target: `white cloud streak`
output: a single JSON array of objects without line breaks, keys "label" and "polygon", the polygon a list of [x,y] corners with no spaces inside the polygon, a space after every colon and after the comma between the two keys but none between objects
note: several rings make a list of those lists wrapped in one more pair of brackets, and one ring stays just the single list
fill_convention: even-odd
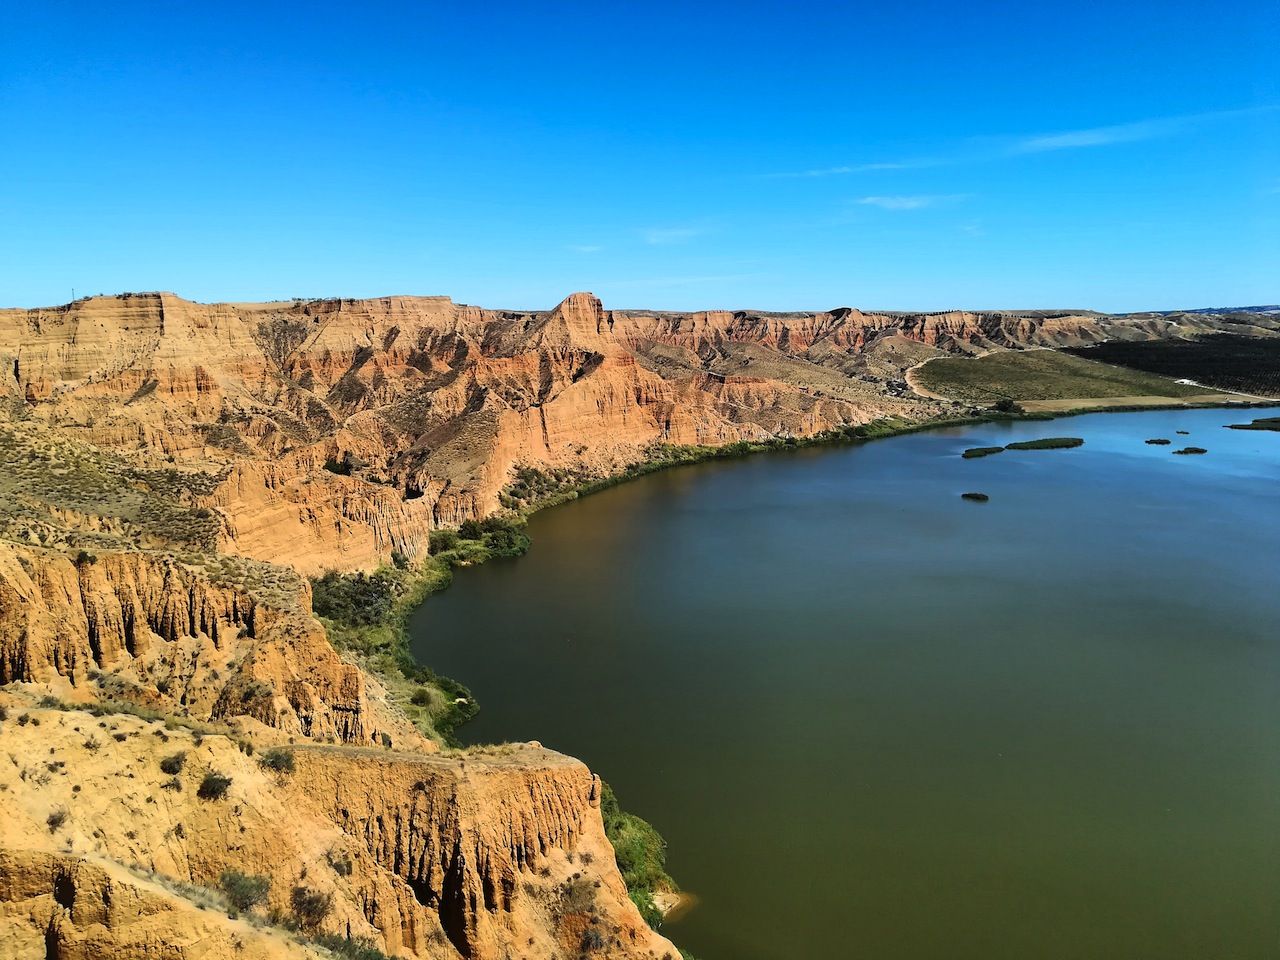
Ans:
[{"label": "white cloud streak", "polygon": [[1103,125],[1073,130],[1033,134],[1010,138],[974,138],[969,141],[971,148],[949,156],[832,166],[801,171],[763,175],[770,179],[819,178],[888,171],[900,171],[978,162],[1059,151],[1139,142],[1175,136],[1209,124],[1279,111],[1280,104],[1216,111],[1172,117],[1146,119],[1122,124]]},{"label": "white cloud streak", "polygon": [[884,210],[893,211],[906,211],[917,210],[960,201],[964,200],[967,195],[959,194],[949,195],[915,195],[865,196],[857,200],[857,204],[877,207]]}]

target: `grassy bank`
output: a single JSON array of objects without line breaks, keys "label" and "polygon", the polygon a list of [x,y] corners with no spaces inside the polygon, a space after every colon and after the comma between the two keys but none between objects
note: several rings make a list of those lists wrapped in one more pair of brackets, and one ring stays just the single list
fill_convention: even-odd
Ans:
[{"label": "grassy bank", "polygon": [[364,668],[375,674],[387,689],[390,697],[427,737],[456,747],[455,729],[476,714],[479,707],[471,693],[461,682],[436,674],[430,667],[419,664],[410,653],[408,621],[413,611],[431,595],[449,585],[454,567],[475,565],[496,557],[516,557],[526,552],[530,544],[522,518],[493,517],[482,521],[468,521],[458,531],[438,530],[431,533],[431,556],[414,568],[401,556],[372,573],[341,574],[333,571],[312,580],[313,606],[335,648],[354,654]]}]

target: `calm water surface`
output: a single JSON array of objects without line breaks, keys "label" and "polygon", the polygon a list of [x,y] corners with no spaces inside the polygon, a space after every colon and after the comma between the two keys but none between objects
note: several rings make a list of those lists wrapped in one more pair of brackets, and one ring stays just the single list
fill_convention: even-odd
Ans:
[{"label": "calm water surface", "polygon": [[[769,455],[667,471],[534,516],[528,557],[466,571],[416,614],[414,650],[419,659],[473,687],[483,711],[462,733],[471,742],[534,739],[583,759],[612,783],[626,807],[651,820],[670,842],[670,872],[702,902],[666,932],[702,960],[793,960],[797,958],[1225,960],[1280,957],[1280,434],[1222,430],[1244,413],[1214,410],[1089,415],[1055,422],[957,428],[850,447]],[[960,460],[962,448],[1051,435],[1083,436],[1085,447]],[[1182,443],[1208,447],[1208,456],[1172,456]],[[961,501],[968,489],[990,493],[988,504]],[[1174,439],[1174,448],[1143,445],[1155,435]]]}]

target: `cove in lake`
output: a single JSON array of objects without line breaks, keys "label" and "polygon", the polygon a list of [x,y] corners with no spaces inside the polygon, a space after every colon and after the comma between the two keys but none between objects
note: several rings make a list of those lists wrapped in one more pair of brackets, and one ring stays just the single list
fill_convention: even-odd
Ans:
[{"label": "cove in lake", "polygon": [[[584,760],[613,785],[626,808],[652,821],[670,843],[669,871],[701,902],[664,932],[703,960],[1124,958],[1274,960],[1280,948],[1280,436],[1224,429],[1238,411],[1182,410],[1082,416],[1058,423],[1005,423],[941,430],[857,446],[803,450],[676,468],[534,515],[530,555],[465,571],[414,614],[413,649],[419,660],[473,688],[482,712],[459,732],[467,743],[533,739]],[[961,451],[1061,433],[1085,438],[1080,449],[1017,451],[966,461]],[[1182,430],[1209,453],[1189,458],[1143,441]],[[976,489],[991,495],[984,505],[959,498]]]}]

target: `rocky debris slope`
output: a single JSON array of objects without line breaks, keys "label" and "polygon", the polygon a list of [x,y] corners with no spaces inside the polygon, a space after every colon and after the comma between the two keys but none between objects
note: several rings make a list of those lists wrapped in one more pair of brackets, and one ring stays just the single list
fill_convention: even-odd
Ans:
[{"label": "rocky debris slope", "polygon": [[[0,924],[56,931],[59,942],[76,943],[98,922],[100,942],[124,945],[172,924],[174,933],[190,929],[191,918],[165,917],[140,926],[137,894],[102,896],[120,884],[71,858],[126,867],[133,876],[154,877],[180,893],[219,903],[211,891],[228,868],[271,880],[259,918],[295,916],[294,889],[302,888],[327,906],[322,917],[304,922],[304,935],[327,933],[373,942],[390,955],[437,958],[577,955],[587,942],[611,957],[675,957],[675,947],[644,924],[621,882],[600,817],[600,782],[579,762],[533,745],[513,745],[453,756],[310,744],[289,748],[290,764],[262,763],[229,737],[132,716],[39,706],[12,689],[0,695],[6,714],[0,733]],[[210,773],[227,778],[225,793],[210,795],[203,786]],[[104,948],[101,957],[131,956]],[[152,902],[146,910],[172,909]]]},{"label": "rocky debris slope", "polygon": [[278,576],[293,595],[278,586],[270,604],[259,597],[273,594],[232,580],[237,568],[181,562],[173,556],[143,552],[115,552],[73,559],[60,552],[0,545],[0,683],[39,682],[68,699],[83,701],[112,697],[200,720],[250,719],[282,733],[347,743],[379,743],[386,734],[401,742],[420,739],[408,724],[371,701],[366,678],[356,666],[339,658],[311,616],[308,584],[288,571],[264,571]]},{"label": "rocky debris slope", "polygon": [[115,957],[151,957],[167,960],[223,960],[229,956],[249,960],[323,960],[328,954],[302,945],[276,931],[263,930],[206,909],[150,880],[109,864],[68,854],[30,851],[0,851],[0,955],[16,958],[55,958],[59,960],[98,960]]}]

